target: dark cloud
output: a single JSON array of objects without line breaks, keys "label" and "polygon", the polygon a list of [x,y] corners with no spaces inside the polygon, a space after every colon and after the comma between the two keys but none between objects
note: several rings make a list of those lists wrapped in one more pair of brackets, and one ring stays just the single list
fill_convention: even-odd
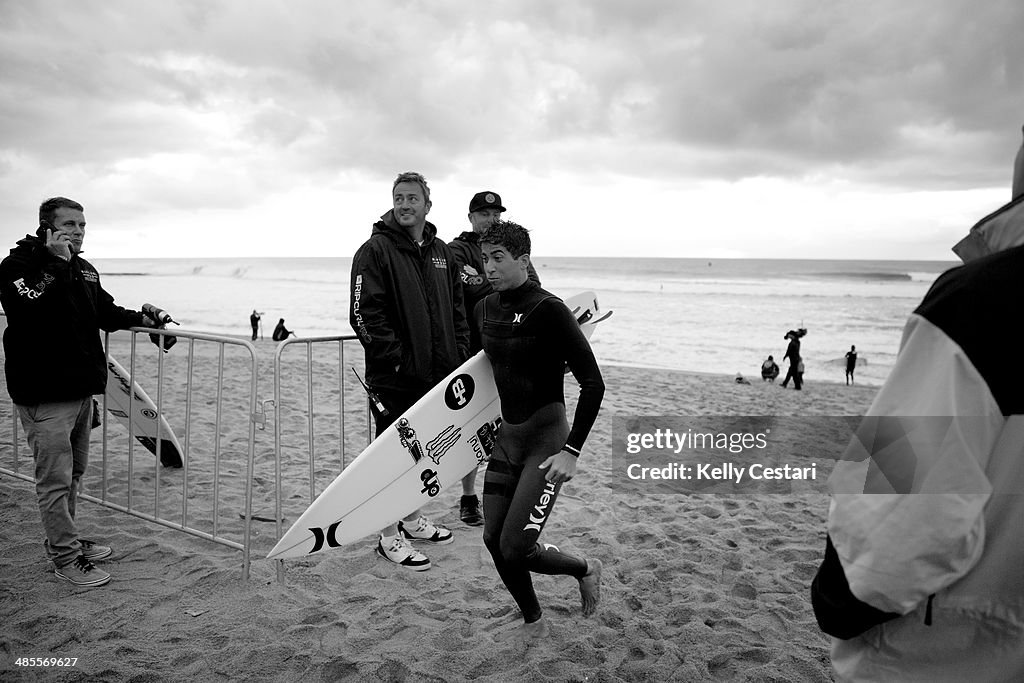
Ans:
[{"label": "dark cloud", "polygon": [[549,173],[612,174],[684,184],[766,177],[798,180],[823,177],[886,189],[961,189],[1005,185],[1022,118],[1024,89],[1024,5],[1017,0],[926,0],[843,2],[734,0],[717,4],[696,0],[597,0],[401,3],[266,0],[247,2],[129,0],[41,1],[29,3],[0,2],[0,175],[16,183],[52,166],[59,179],[85,176],[125,192],[141,193],[134,201],[231,208],[295,186],[325,185],[348,173],[390,180],[397,169],[416,168],[436,178],[454,177],[467,167],[505,169],[541,176]]}]

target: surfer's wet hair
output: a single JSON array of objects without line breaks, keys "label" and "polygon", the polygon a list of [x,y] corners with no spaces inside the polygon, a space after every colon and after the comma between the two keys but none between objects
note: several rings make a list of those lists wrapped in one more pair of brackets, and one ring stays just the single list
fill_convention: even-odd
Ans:
[{"label": "surfer's wet hair", "polygon": [[393,184],[393,193],[398,184],[405,182],[416,183],[420,185],[423,191],[424,197],[424,201],[429,202],[430,200],[430,191],[425,178],[422,174],[410,171],[406,172],[400,173]]},{"label": "surfer's wet hair", "polygon": [[480,238],[480,242],[502,246],[513,258],[518,258],[523,255],[531,253],[531,239],[528,230],[519,224],[509,221],[499,220],[485,230]]}]

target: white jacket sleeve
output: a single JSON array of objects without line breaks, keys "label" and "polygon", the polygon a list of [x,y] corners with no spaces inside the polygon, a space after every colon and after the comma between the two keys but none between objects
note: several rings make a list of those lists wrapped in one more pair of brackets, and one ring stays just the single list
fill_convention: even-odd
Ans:
[{"label": "white jacket sleeve", "polygon": [[873,403],[864,422],[828,481],[833,494],[827,526],[854,596],[878,609],[906,614],[932,594],[955,582],[975,565],[984,547],[983,509],[993,489],[984,469],[1006,421],[986,383],[956,343],[929,321],[915,313],[906,326],[897,363]]}]

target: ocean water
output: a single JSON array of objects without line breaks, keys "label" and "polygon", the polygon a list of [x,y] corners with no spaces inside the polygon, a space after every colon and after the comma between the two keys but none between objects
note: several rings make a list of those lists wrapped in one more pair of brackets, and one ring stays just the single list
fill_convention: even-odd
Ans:
[{"label": "ocean water", "polygon": [[[860,355],[856,381],[876,385],[883,382],[894,362],[904,323],[937,276],[955,262],[893,261],[612,258],[538,258],[534,261],[545,288],[564,297],[592,288],[604,310],[615,310],[592,342],[601,363],[729,374],[740,373],[757,380],[761,362],[771,353],[785,373],[786,330],[804,327],[809,331],[802,341],[807,381],[844,381],[843,355],[855,344]],[[262,312],[265,344],[280,317],[302,337],[351,334],[348,318],[350,258],[244,258],[236,259],[95,259],[103,284],[121,305],[136,308],[146,301],[166,308],[187,330],[249,336],[249,314],[254,308]]]}]

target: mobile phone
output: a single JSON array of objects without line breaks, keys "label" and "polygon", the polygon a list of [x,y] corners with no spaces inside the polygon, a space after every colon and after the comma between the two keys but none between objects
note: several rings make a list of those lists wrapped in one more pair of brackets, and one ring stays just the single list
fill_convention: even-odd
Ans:
[{"label": "mobile phone", "polygon": [[36,233],[39,238],[45,243],[47,239],[47,230],[49,230],[56,234],[57,230],[53,224],[46,220],[40,220],[39,226]]}]

